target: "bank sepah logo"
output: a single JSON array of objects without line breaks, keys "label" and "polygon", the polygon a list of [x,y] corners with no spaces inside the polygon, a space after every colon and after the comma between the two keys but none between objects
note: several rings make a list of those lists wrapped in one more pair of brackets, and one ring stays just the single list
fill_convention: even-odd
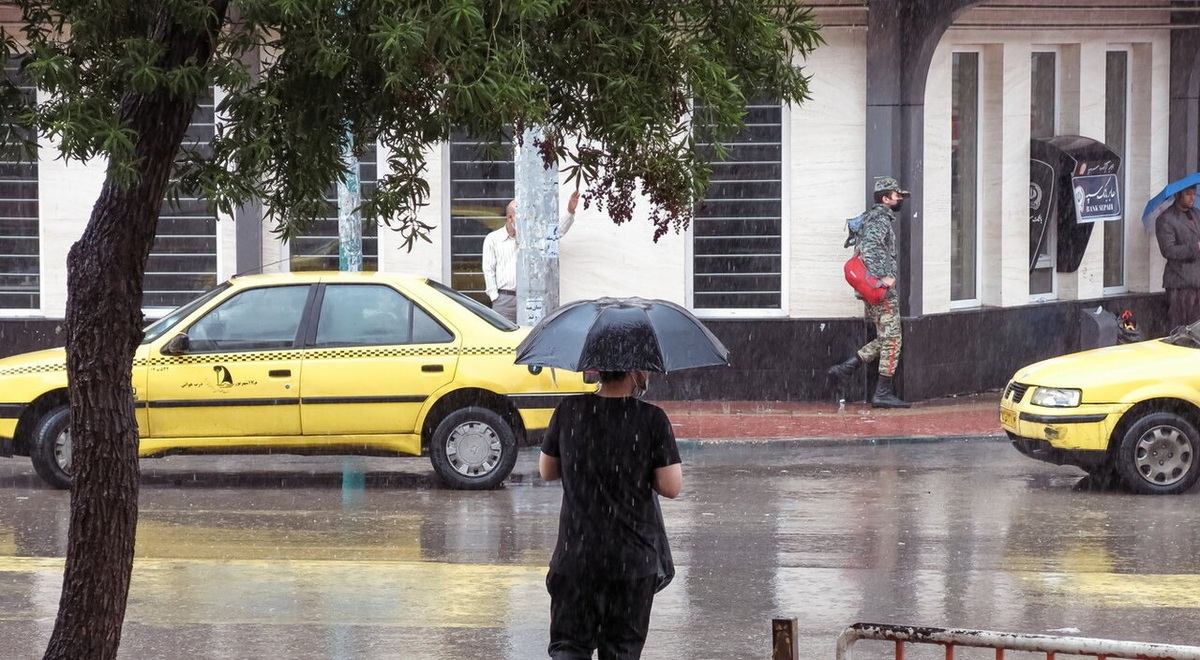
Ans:
[{"label": "bank sepah logo", "polygon": [[[1043,190],[1040,184],[1031,181],[1029,195],[1029,208],[1031,212],[1035,212],[1040,211],[1043,201]],[[1041,221],[1040,217],[1037,221]]]},{"label": "bank sepah logo", "polygon": [[1073,194],[1078,223],[1120,219],[1123,214],[1123,208],[1121,203],[1119,182],[1116,174],[1088,174],[1090,175],[1072,177]]}]

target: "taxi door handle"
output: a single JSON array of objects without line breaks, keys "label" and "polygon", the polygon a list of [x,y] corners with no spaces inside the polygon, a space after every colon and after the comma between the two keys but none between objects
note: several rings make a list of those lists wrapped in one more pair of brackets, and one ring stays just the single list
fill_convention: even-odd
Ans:
[{"label": "taxi door handle", "polygon": [[281,377],[290,377],[292,372],[288,369],[277,369],[275,370],[271,370],[268,372],[270,377],[276,378]]},{"label": "taxi door handle", "polygon": [[441,372],[445,371],[443,365],[437,364],[428,364],[426,365],[422,365],[421,370],[423,372],[430,373]]}]

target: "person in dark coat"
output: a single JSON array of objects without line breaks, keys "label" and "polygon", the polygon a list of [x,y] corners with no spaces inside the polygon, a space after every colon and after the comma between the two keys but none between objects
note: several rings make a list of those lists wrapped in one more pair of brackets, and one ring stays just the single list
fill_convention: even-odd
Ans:
[{"label": "person in dark coat", "polygon": [[557,407],[546,432],[539,461],[540,476],[547,481],[561,479],[563,490],[558,535],[546,580],[551,606],[549,656],[557,660],[591,659],[597,649],[601,660],[635,660],[640,657],[647,635],[654,595],[659,588],[660,561],[669,563],[669,549],[656,495],[674,499],[682,489],[681,459],[670,422],[663,409],[638,399],[648,383],[648,371],[601,372],[599,392],[567,398]]},{"label": "person in dark coat", "polygon": [[1175,203],[1156,219],[1156,236],[1161,253],[1167,260],[1163,275],[1163,285],[1167,295],[1169,324],[1171,328],[1190,324],[1200,319],[1200,211],[1194,208],[1197,188],[1192,187],[1175,194]]}]

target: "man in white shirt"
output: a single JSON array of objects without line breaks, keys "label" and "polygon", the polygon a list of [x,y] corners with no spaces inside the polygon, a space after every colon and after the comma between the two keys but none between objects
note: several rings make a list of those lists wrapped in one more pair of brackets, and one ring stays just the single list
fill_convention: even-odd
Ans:
[{"label": "man in white shirt", "polygon": [[[504,226],[489,233],[484,239],[482,260],[486,294],[492,302],[492,308],[510,320],[516,323],[516,256],[517,248],[515,219],[517,202],[513,200],[508,204],[506,212],[506,222]],[[556,238],[560,238],[568,232],[574,221],[574,214],[578,203],[579,191],[574,191],[570,197],[567,208],[567,212],[559,221]]]}]

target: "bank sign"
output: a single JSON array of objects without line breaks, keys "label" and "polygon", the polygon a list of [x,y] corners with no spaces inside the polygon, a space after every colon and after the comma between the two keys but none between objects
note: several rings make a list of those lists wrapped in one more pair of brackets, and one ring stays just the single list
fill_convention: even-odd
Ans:
[{"label": "bank sign", "polygon": [[1123,210],[1119,190],[1117,174],[1110,173],[1071,177],[1077,223],[1117,220],[1123,217]]}]

